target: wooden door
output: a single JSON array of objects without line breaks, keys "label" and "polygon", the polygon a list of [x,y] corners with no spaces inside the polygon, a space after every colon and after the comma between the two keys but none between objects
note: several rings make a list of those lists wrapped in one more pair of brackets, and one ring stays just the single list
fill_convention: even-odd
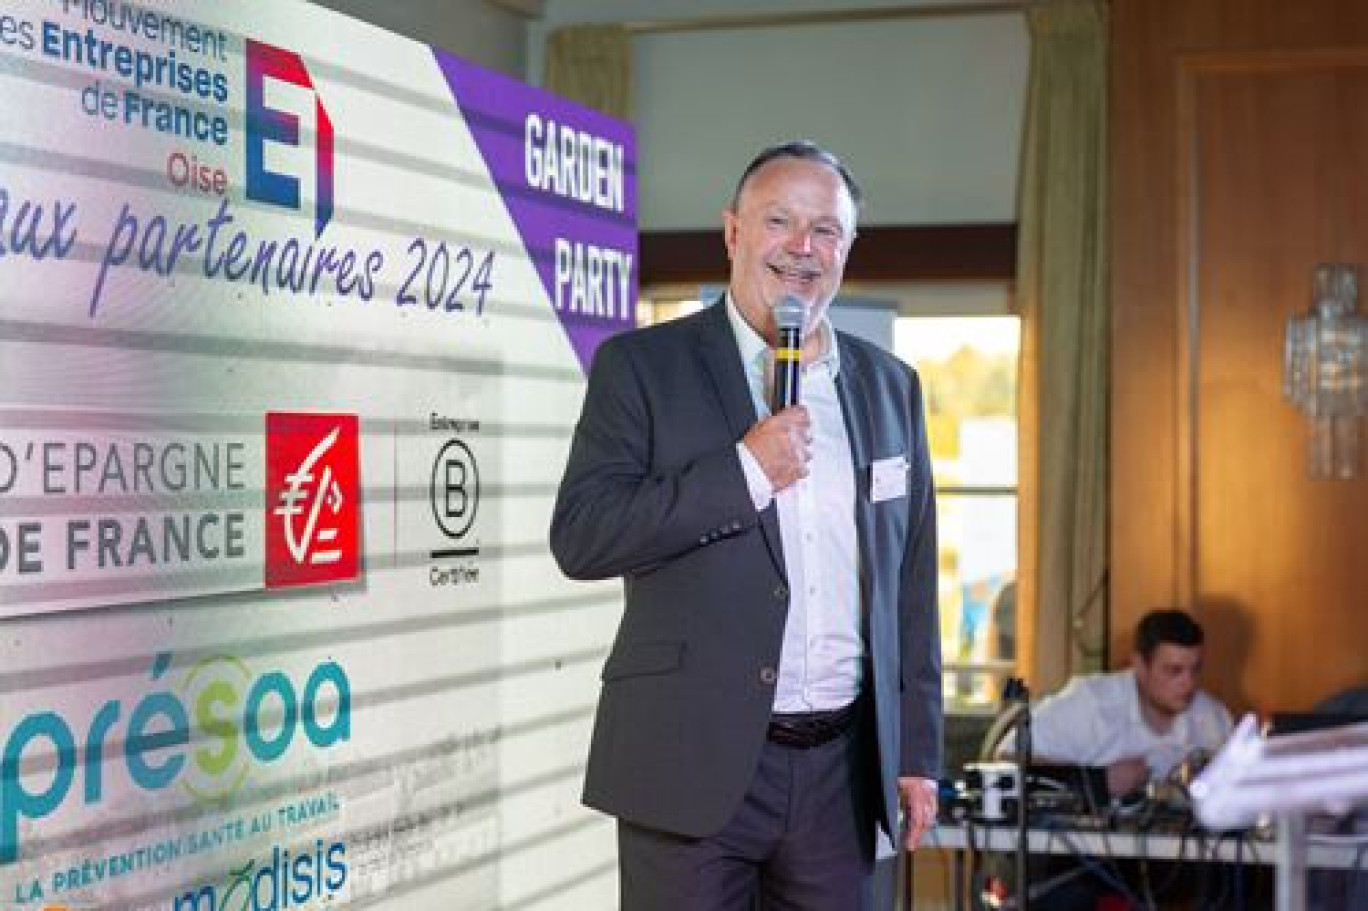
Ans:
[{"label": "wooden door", "polygon": [[1368,284],[1368,5],[1322,0],[1290,4],[1212,0],[1116,0],[1113,6],[1114,247],[1112,628],[1114,659],[1128,653],[1128,632],[1144,610],[1169,603],[1191,608],[1209,630],[1207,685],[1237,710],[1306,707],[1336,690],[1368,681],[1368,480],[1320,481],[1307,476],[1307,422],[1280,394],[1283,333],[1287,316],[1308,308],[1315,263],[1334,260],[1360,263]]}]

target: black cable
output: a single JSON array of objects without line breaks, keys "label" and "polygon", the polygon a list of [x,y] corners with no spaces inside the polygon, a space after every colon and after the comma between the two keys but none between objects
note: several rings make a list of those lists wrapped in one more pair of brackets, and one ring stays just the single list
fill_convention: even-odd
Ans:
[{"label": "black cable", "polygon": [[965,817],[965,831],[968,850],[969,867],[967,872],[970,892],[970,898],[973,908],[980,908],[982,904],[980,893],[981,888],[980,877],[981,858],[972,815]]},{"label": "black cable", "polygon": [[1222,894],[1218,892],[1214,900],[1211,896],[1212,881],[1222,875],[1221,852],[1221,842],[1225,833],[1200,830],[1198,834],[1198,860],[1199,888],[1196,907],[1202,911],[1215,911],[1224,901]]},{"label": "black cable", "polygon": [[1242,832],[1237,837],[1236,843],[1235,864],[1233,873],[1235,881],[1235,908],[1239,911],[1245,911],[1244,886],[1244,867],[1243,852],[1245,845],[1246,833]]},{"label": "black cable", "polygon": [[[1098,836],[1103,850],[1103,854],[1106,860],[1116,872],[1117,879],[1124,883],[1124,876],[1110,838],[1110,833],[1114,825],[1108,823],[1098,829]],[[1128,900],[1137,907],[1146,908],[1127,885],[1123,890]]]},{"label": "black cable", "polygon": [[1029,788],[1028,779],[1031,750],[1031,722],[1028,698],[1023,685],[1021,696],[1023,706],[1018,724],[1015,755],[1017,767],[1017,794],[1018,840],[1016,856],[1016,892],[1020,896],[1019,909],[1026,911],[1029,907],[1029,880],[1028,867],[1029,847],[1028,792]]},{"label": "black cable", "polygon": [[1195,897],[1196,907],[1200,910],[1206,908],[1209,879],[1209,865],[1206,857],[1207,831],[1199,829],[1195,831],[1196,838],[1197,880],[1197,893]]},{"label": "black cable", "polygon": [[1014,756],[1017,772],[1017,842],[1015,859],[1016,873],[1015,891],[1020,898],[1019,907],[1024,911],[1028,907],[1029,887],[1028,858],[1029,854],[1028,803],[1028,777],[1032,747],[1031,738],[1031,714],[1029,689],[1022,678],[1010,677],[1004,687],[1002,702],[1007,705],[1015,703],[1020,706],[1016,722],[1016,734]]},{"label": "black cable", "polygon": [[1356,852],[1354,865],[1349,876],[1345,876],[1345,901],[1343,907],[1348,908],[1353,907],[1353,903],[1358,896],[1360,877],[1363,872],[1365,855],[1368,850],[1368,845],[1360,844]]},{"label": "black cable", "polygon": [[1203,882],[1201,901],[1198,907],[1204,911],[1215,911],[1219,906],[1219,892],[1214,899],[1211,892],[1214,881],[1222,874],[1219,867],[1220,859],[1220,845],[1224,834],[1216,831],[1208,842],[1206,848],[1206,855],[1202,864]]},{"label": "black cable", "polygon": [[1179,877],[1182,873],[1186,855],[1186,848],[1191,829],[1186,827],[1179,833],[1179,842],[1177,851],[1171,867],[1168,871],[1167,875],[1156,890],[1155,895],[1161,897],[1167,894],[1170,889],[1174,887]]},{"label": "black cable", "polygon": [[1078,764],[1079,775],[1083,783],[1082,791],[1090,816],[1094,819],[1101,820],[1101,824],[1097,830],[1105,858],[1113,874],[1112,881],[1120,885],[1120,890],[1133,907],[1150,907],[1141,905],[1139,900],[1125,882],[1125,877],[1115,855],[1108,834],[1115,822],[1114,817],[1103,813],[1097,802],[1097,795],[1094,791],[1089,773],[1091,766]]},{"label": "black cable", "polygon": [[1241,838],[1240,833],[1223,832],[1217,834],[1214,851],[1212,857],[1214,862],[1217,866],[1217,872],[1221,887],[1216,899],[1210,907],[1212,911],[1220,911],[1225,905],[1231,893],[1230,884],[1230,873],[1227,865],[1220,861],[1220,850],[1221,842],[1227,837]]},{"label": "black cable", "polygon": [[1155,897],[1150,880],[1149,864],[1148,862],[1147,833],[1143,827],[1136,831],[1135,835],[1137,868],[1140,882],[1141,897],[1144,901],[1144,907],[1152,911],[1156,906]]},{"label": "black cable", "polygon": [[1114,862],[1109,866],[1083,851],[1072,839],[1068,831],[1051,827],[1051,838],[1058,837],[1060,841],[1069,851],[1071,857],[1106,885],[1117,891],[1133,907],[1142,907],[1139,900],[1125,882]]}]

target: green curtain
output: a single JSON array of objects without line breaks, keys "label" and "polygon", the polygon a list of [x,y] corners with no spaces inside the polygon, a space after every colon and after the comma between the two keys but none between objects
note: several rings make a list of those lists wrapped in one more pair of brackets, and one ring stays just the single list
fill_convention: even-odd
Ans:
[{"label": "green curtain", "polygon": [[1031,588],[1022,636],[1025,668],[1037,694],[1054,690],[1071,675],[1101,668],[1107,635],[1107,574],[1109,379],[1107,46],[1108,12],[1105,0],[1042,0],[1026,7],[1032,45],[1020,187],[1017,298],[1023,321],[1023,545],[1023,588]]},{"label": "green curtain", "polygon": [[551,91],[620,119],[630,119],[632,114],[632,51],[630,33],[622,25],[583,25],[560,28],[551,33],[547,43],[544,85]]}]

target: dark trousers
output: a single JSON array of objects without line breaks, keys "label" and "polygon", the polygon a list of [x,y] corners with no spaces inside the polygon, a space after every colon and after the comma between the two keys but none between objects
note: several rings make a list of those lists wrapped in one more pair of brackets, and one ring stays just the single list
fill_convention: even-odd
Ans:
[{"label": "dark trousers", "polygon": [[872,909],[872,875],[874,870],[875,792],[872,724],[864,717],[849,731],[829,743],[805,750],[766,742],[752,786],[730,821],[717,834],[697,840],[618,821],[621,911],[858,911]]}]

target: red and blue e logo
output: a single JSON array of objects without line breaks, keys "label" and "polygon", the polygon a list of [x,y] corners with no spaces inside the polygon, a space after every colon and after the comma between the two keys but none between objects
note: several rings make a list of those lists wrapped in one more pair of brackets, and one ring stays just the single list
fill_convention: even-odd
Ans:
[{"label": "red and blue e logo", "polygon": [[[298,210],[301,204],[299,171],[288,173],[273,169],[291,165],[289,151],[301,145],[301,116],[313,118],[314,150],[313,167],[316,184],[315,236],[320,236],[331,217],[333,209],[333,126],[299,54],[256,41],[247,39],[245,51],[247,84],[246,100],[246,196],[253,200]],[[305,101],[290,109],[291,95],[303,92],[312,100],[312,109]],[[273,84],[271,104],[266,97],[268,84]],[[272,149],[272,167],[267,166],[268,149]]]}]

